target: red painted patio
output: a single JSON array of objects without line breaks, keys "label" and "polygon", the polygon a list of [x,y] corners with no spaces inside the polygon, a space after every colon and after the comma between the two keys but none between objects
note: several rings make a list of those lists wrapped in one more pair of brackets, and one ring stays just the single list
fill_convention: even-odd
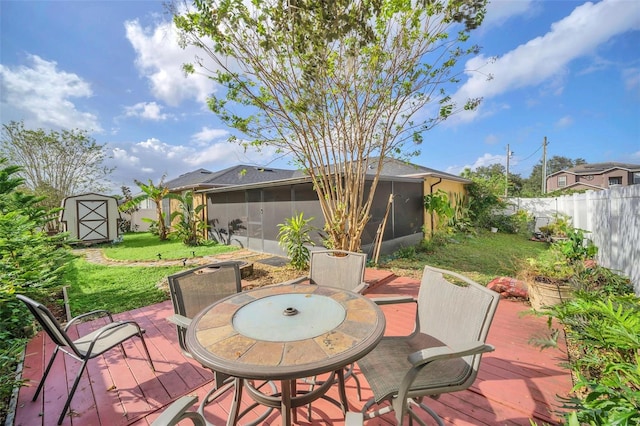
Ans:
[{"label": "red painted patio", "polygon": [[[557,349],[539,350],[528,343],[530,338],[547,332],[546,319],[520,315],[530,307],[521,301],[501,300],[487,341],[496,347],[496,351],[484,356],[477,381],[469,390],[443,395],[438,399],[425,401],[450,425],[530,425],[530,420],[541,424],[560,424],[558,395],[568,395],[572,385],[570,372],[559,365],[567,360],[565,342]],[[190,358],[184,356],[179,349],[174,326],[165,320],[173,312],[170,301],[116,315],[122,319],[135,319],[146,331],[146,338],[156,369],[155,373],[149,368],[137,339],[131,339],[125,346],[129,358],[123,358],[120,351],[115,349],[90,362],[71,404],[71,414],[65,417],[63,425],[148,425],[171,403],[181,396],[192,393],[202,397],[213,384],[212,374]],[[68,356],[58,356],[42,393],[35,402],[31,401],[45,364],[54,348],[51,341],[40,332],[27,346],[23,377],[29,380],[29,385],[21,388],[14,420],[15,426],[55,425],[68,391],[80,364]],[[372,286],[366,295],[373,297],[393,295],[417,295],[419,280],[394,276],[387,271],[368,269],[366,277]],[[414,304],[383,306],[387,321],[386,335],[408,334],[414,325]],[[322,399],[313,403],[312,421],[306,421],[306,408],[298,409],[298,425],[345,424],[341,409]],[[213,425],[224,424],[232,395],[228,393],[207,408],[208,419]],[[347,380],[347,392],[351,411],[358,411],[371,394],[364,377],[359,375],[363,390],[363,401],[358,401],[354,380]],[[279,413],[275,410],[261,425],[279,425]],[[78,325],[79,332],[83,333],[101,324],[95,321]],[[373,419],[365,425],[390,424],[386,419]],[[240,424],[258,416],[259,409],[240,420]],[[330,389],[329,395],[337,398],[337,389]],[[424,413],[427,424],[436,424]],[[247,395],[242,402],[246,405],[249,400]]]}]

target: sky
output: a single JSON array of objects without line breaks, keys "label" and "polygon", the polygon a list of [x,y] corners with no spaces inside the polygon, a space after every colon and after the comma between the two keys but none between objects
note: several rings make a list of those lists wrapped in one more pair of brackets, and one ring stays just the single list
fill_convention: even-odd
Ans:
[{"label": "sky", "polygon": [[[213,82],[201,76],[185,76],[181,67],[200,52],[179,47],[164,1],[0,1],[0,122],[23,121],[27,128],[60,129],[87,129],[97,143],[105,145],[108,165],[116,168],[110,177],[114,195],[123,184],[135,189],[134,179],[158,183],[164,175],[169,180],[199,168],[215,171],[240,164],[279,168],[294,168],[287,159],[270,150],[246,151],[226,139],[233,133],[206,107],[206,96],[217,91]],[[489,4],[484,25],[472,33],[472,41],[483,48],[476,57],[466,57],[465,72],[458,84],[449,91],[454,99],[484,98],[478,110],[454,116],[425,133],[420,155],[411,162],[456,175],[464,169],[499,163],[506,166],[507,147],[511,153],[508,172],[528,178],[533,167],[541,161],[543,141],[547,140],[547,157],[584,158],[588,163],[607,162],[640,163],[640,0],[605,0],[594,2],[574,0],[496,0]]]}]

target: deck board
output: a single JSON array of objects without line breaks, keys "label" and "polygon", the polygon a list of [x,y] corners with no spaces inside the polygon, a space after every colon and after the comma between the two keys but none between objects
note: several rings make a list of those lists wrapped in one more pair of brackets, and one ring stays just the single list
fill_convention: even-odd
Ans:
[{"label": "deck board", "polygon": [[[497,347],[494,352],[484,355],[476,382],[468,390],[441,396],[438,400],[426,399],[427,404],[438,412],[447,425],[530,425],[530,419],[539,423],[558,424],[561,419],[555,411],[560,406],[555,395],[568,395],[572,386],[570,372],[559,365],[567,359],[565,342],[561,337],[559,348],[541,351],[528,343],[531,337],[547,332],[546,319],[520,314],[530,308],[520,301],[501,300],[487,341]],[[146,331],[145,338],[156,369],[155,374],[149,366],[138,338],[131,339],[125,343],[127,359],[115,348],[90,362],[71,404],[73,415],[65,417],[63,425],[128,425],[145,426],[150,424],[167,405],[186,394],[194,394],[202,398],[213,385],[213,374],[182,353],[178,345],[175,327],[165,319],[173,313],[170,301],[119,314],[115,318],[136,320]],[[31,399],[54,346],[48,338],[39,333],[27,346],[23,376],[31,385],[21,388],[14,422],[15,426],[54,425],[79,366],[78,362],[67,356],[59,354],[42,393],[35,403]],[[417,296],[419,283],[416,279],[390,276],[388,272],[367,269],[367,279],[374,283],[367,294],[371,298],[397,295]],[[387,319],[386,335],[402,335],[411,332],[415,319],[415,303],[381,307]],[[306,421],[306,406],[297,410],[298,425],[345,424],[340,408],[322,399],[313,403],[312,421]],[[206,408],[208,419],[212,424],[224,424],[233,395],[229,392]],[[372,394],[363,376],[359,375],[364,400],[358,401],[354,379],[347,380],[346,387],[351,410],[359,410]],[[391,415],[365,422],[369,425],[392,425]],[[81,323],[77,330],[81,333],[101,325],[100,321]],[[279,424],[280,416],[276,409],[262,424]],[[252,410],[240,423],[257,418],[264,408],[259,407]],[[248,407],[251,401],[248,395],[243,395],[242,408]],[[331,388],[328,394],[337,399],[337,389]]]}]

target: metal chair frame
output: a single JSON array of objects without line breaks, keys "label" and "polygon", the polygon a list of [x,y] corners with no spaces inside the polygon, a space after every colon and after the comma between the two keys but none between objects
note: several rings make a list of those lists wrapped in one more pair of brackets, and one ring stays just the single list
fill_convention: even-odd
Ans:
[{"label": "metal chair frame", "polygon": [[[127,357],[122,343],[135,336],[139,337],[152,370],[155,371],[143,334],[144,330],[134,321],[114,321],[111,313],[105,310],[96,310],[72,318],[63,328],[48,308],[44,305],[26,296],[18,294],[17,298],[23,302],[56,345],[32,400],[35,401],[39,395],[59,351],[63,352],[76,359],[82,363],[74,381],[57,424],[61,424],[68,409],[74,394],[79,384],[81,376],[85,369],[88,361],[100,355],[116,346],[120,346],[123,356]],[[94,331],[75,340],[71,339],[67,332],[74,323],[92,316],[108,316],[110,323]]]},{"label": "metal chair frame", "polygon": [[[467,389],[476,380],[482,354],[493,351],[495,347],[485,342],[500,298],[499,294],[459,274],[449,271],[425,266],[418,298],[402,297],[373,299],[380,305],[411,302],[416,304],[416,327],[409,336],[385,336],[375,349],[357,363],[375,395],[365,405],[360,414],[362,419],[371,419],[386,413],[395,412],[396,421],[399,426],[407,414],[421,425],[425,424],[413,408],[419,406],[435,419],[439,425],[443,425],[442,419],[423,402],[425,396],[436,398],[441,394]],[[386,401],[388,405],[373,411],[369,411],[374,404],[380,404]],[[445,279],[444,275],[454,277],[455,284]],[[350,420],[357,422],[357,416],[351,413]]]}]

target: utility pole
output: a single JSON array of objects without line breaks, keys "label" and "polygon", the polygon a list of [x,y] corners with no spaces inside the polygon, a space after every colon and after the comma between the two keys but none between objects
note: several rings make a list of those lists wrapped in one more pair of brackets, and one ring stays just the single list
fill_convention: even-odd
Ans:
[{"label": "utility pole", "polygon": [[508,195],[509,177],[509,170],[510,158],[512,154],[513,156],[513,152],[510,151],[510,147],[508,143],[507,145],[506,160],[506,172],[505,179],[506,177],[505,194],[505,199]]},{"label": "utility pole", "polygon": [[546,188],[547,168],[547,154],[546,150],[547,144],[547,138],[545,135],[543,142],[543,154],[542,175],[542,193],[546,195]]}]

